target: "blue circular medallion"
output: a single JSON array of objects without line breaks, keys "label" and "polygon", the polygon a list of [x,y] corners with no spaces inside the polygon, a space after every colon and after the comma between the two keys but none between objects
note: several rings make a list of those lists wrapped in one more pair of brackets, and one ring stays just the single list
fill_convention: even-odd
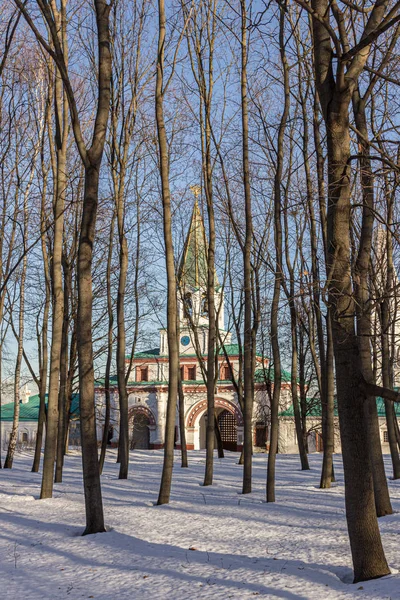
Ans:
[{"label": "blue circular medallion", "polygon": [[183,336],[182,336],[181,340],[181,344],[184,346],[188,346],[190,342],[190,340],[189,336],[185,336],[187,335]]}]

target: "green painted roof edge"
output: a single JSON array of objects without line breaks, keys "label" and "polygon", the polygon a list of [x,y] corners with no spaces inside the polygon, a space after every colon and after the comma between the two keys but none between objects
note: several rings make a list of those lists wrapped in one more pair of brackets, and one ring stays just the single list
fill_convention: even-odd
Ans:
[{"label": "green painted roof edge", "polygon": [[[30,397],[29,401],[26,403],[20,403],[19,407],[20,409],[19,421],[22,422],[38,421],[40,399],[38,394],[35,395]],[[6,422],[12,422],[14,417],[14,402],[1,405],[1,421]],[[79,417],[79,395],[73,393],[70,413],[73,420]],[[46,405],[47,403],[47,395],[46,393]]]},{"label": "green painted roof edge", "polygon": [[[316,417],[320,418],[322,416],[321,411],[321,405],[318,399],[308,399],[307,401],[314,404],[312,404],[307,412],[307,417]],[[376,399],[378,417],[383,418],[386,416],[385,411],[385,406],[384,399],[378,396]],[[294,417],[293,404],[287,409],[279,413],[279,416],[286,417]],[[396,414],[400,419],[400,405],[395,403],[395,410]],[[334,414],[337,418],[338,414],[336,405],[335,404]]]}]

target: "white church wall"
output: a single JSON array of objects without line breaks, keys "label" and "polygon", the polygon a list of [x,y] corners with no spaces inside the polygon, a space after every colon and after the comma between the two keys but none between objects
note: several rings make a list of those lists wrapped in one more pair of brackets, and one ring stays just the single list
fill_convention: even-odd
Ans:
[{"label": "white church wall", "polygon": [[[17,437],[17,445],[24,447],[33,447],[36,441],[37,423],[36,421],[22,421],[19,425]],[[10,437],[12,429],[12,422],[1,422],[1,444],[2,450],[7,450]]]}]

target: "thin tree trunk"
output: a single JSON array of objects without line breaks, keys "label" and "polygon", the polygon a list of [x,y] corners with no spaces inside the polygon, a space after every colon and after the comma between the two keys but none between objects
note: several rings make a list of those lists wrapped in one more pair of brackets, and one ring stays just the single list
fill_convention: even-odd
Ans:
[{"label": "thin tree trunk", "polygon": [[25,302],[25,289],[27,266],[27,254],[26,249],[28,237],[28,211],[27,198],[28,194],[26,191],[24,199],[24,217],[23,246],[24,256],[22,266],[19,289],[19,314],[18,337],[18,343],[14,379],[14,408],[13,421],[4,468],[12,468],[13,462],[18,436],[20,405],[21,368],[23,352],[24,334]]},{"label": "thin tree trunk", "polygon": [[[389,445],[391,457],[393,473],[393,480],[400,479],[400,460],[396,430],[394,407],[392,402],[385,400],[384,402]],[[382,385],[391,390],[390,377],[390,361],[387,329],[389,325],[389,316],[387,313],[389,309],[388,303],[385,299],[381,306],[382,355]],[[379,514],[377,516],[383,516]],[[375,406],[376,403],[374,398]]]},{"label": "thin tree trunk", "polygon": [[[62,262],[63,242],[65,197],[67,181],[67,158],[68,120],[67,101],[59,69],[55,68],[54,100],[56,129],[55,134],[56,158],[56,165],[52,155],[52,165],[54,184],[53,216],[54,224],[53,247],[51,269],[52,291],[52,335],[50,355],[50,371],[45,446],[44,453],[42,481],[40,499],[51,498],[53,493],[54,464],[56,460],[59,419],[64,426],[64,414],[59,415],[60,366],[63,336],[64,304],[64,297],[62,277]],[[55,23],[58,29],[66,60],[66,5],[62,1],[60,10],[55,10],[54,15]],[[58,479],[61,479],[62,461],[62,450],[60,450],[61,460],[58,465]]]},{"label": "thin tree trunk", "polygon": [[62,482],[62,475],[65,451],[65,443],[67,423],[67,403],[66,390],[68,374],[69,324],[70,326],[69,303],[69,295],[67,290],[71,288],[70,283],[66,283],[66,278],[70,276],[69,267],[65,265],[65,259],[63,260],[64,282],[64,302],[63,317],[62,340],[60,359],[60,381],[58,405],[58,424],[57,447],[56,461],[55,482],[57,483]]},{"label": "thin tree trunk", "polygon": [[[389,338],[390,334],[391,320],[395,318],[391,313],[390,303],[393,292],[394,271],[391,233],[388,231],[386,235],[385,245],[384,249],[386,257],[386,281],[384,282],[383,299],[380,306],[380,314],[381,340],[382,382],[383,386],[389,389],[392,389],[390,350],[390,343]],[[396,430],[394,409],[392,403],[385,399],[385,409],[388,438],[393,470],[393,479],[400,479],[400,458],[396,434]],[[392,207],[390,203],[388,207],[388,223],[392,224]]]},{"label": "thin tree trunk", "polygon": [[[41,156],[43,183],[41,210],[41,220],[42,234],[41,245],[44,270],[45,288],[45,295],[41,339],[38,344],[42,348],[40,366],[39,408],[38,420],[35,445],[34,459],[32,466],[32,472],[39,472],[43,438],[44,427],[46,419],[46,407],[45,407],[47,383],[48,361],[48,328],[51,299],[51,287],[50,274],[46,235],[45,229],[46,225],[46,208],[45,204],[47,192],[47,169],[45,162],[43,150]],[[50,103],[48,98],[46,120],[49,118],[50,110]]]},{"label": "thin tree trunk", "polygon": [[295,420],[296,433],[302,470],[308,470],[310,469],[307,455],[305,447],[298,395],[297,367],[298,363],[297,320],[296,309],[294,305],[294,292],[292,298],[290,301],[292,349],[291,372],[291,378],[292,398]]},{"label": "thin tree trunk", "polygon": [[119,444],[119,452],[120,462],[119,479],[127,479],[128,475],[129,459],[128,397],[126,384],[125,371],[126,342],[125,321],[125,312],[124,308],[126,283],[128,267],[128,248],[125,234],[124,233],[124,208],[123,199],[121,196],[118,201],[117,212],[117,216],[119,239],[119,277],[117,303],[117,370],[120,417]]},{"label": "thin tree trunk", "polygon": [[188,468],[188,459],[186,439],[185,420],[184,394],[183,390],[182,383],[180,376],[180,371],[179,369],[178,378],[179,411],[179,428],[180,432],[181,454],[181,468]]},{"label": "thin tree trunk", "polygon": [[244,421],[243,462],[243,480],[242,493],[247,494],[252,492],[252,482],[253,420],[254,384],[252,336],[252,303],[251,256],[253,233],[249,161],[249,143],[248,138],[249,132],[247,76],[248,49],[247,40],[247,13],[246,0],[241,0],[241,107],[242,129],[242,156],[245,211],[245,240],[243,250],[244,276],[244,352],[243,369],[244,391],[244,408],[243,415]]},{"label": "thin tree trunk", "polygon": [[[25,304],[25,290],[27,266],[28,262],[27,249],[29,232],[28,231],[29,218],[28,205],[28,198],[35,170],[36,159],[39,149],[39,143],[35,149],[32,159],[30,174],[28,183],[23,195],[23,231],[22,235],[23,249],[23,256],[20,283],[19,286],[19,314],[18,337],[18,342],[16,362],[14,377],[14,409],[13,422],[4,468],[12,468],[14,455],[17,443],[19,422],[20,404],[20,390],[21,368],[23,354],[24,332]],[[15,200],[18,201],[18,194]],[[17,175],[18,173],[18,165],[17,167]]]},{"label": "thin tree trunk", "polygon": [[325,423],[323,439],[324,446],[323,459],[323,464],[321,474],[320,489],[329,489],[334,480],[333,463],[334,441],[334,355],[332,333],[331,313],[328,307],[326,318],[326,335],[327,339],[326,344],[325,365],[323,378],[324,400],[326,402],[325,411]]},{"label": "thin tree trunk", "polygon": [[218,458],[224,458],[224,452],[223,443],[221,435],[221,433],[218,421],[216,414],[214,414],[214,422],[215,434],[215,438],[217,442]]},{"label": "thin tree trunk", "polygon": [[158,137],[159,163],[162,193],[164,237],[167,279],[167,332],[169,355],[169,378],[166,423],[163,470],[157,505],[169,503],[171,489],[174,454],[176,411],[178,388],[179,353],[177,334],[177,303],[176,280],[172,234],[171,211],[171,198],[169,184],[169,162],[168,145],[164,120],[163,97],[164,93],[163,86],[164,58],[166,27],[165,5],[164,0],[158,0],[158,45],[155,106]]},{"label": "thin tree trunk", "polygon": [[267,502],[275,502],[275,475],[276,455],[278,448],[278,417],[281,383],[281,364],[278,333],[278,317],[282,272],[282,236],[281,213],[281,190],[284,154],[283,142],[290,105],[289,70],[285,50],[284,30],[285,20],[284,9],[280,8],[280,15],[279,38],[280,53],[283,70],[284,86],[284,107],[280,122],[278,135],[277,161],[274,185],[274,231],[275,253],[275,276],[273,298],[271,308],[271,339],[274,373],[274,381],[271,408],[271,423],[270,446],[268,458],[267,481]]},{"label": "thin tree trunk", "polygon": [[69,355],[69,364],[68,375],[66,385],[66,406],[65,410],[66,414],[66,421],[64,445],[66,454],[68,451],[68,441],[70,422],[70,413],[73,391],[73,382],[76,370],[77,354],[77,317],[74,296],[72,295],[76,293],[72,286],[71,276],[64,281],[71,287],[65,289],[65,292],[71,300],[71,308],[72,330],[70,338]]},{"label": "thin tree trunk", "polygon": [[210,107],[207,103],[206,110],[205,136],[206,140],[205,173],[205,183],[207,203],[209,227],[209,240],[207,260],[207,290],[208,312],[208,340],[207,363],[207,419],[206,442],[206,464],[203,486],[211,485],[213,481],[213,461],[215,441],[215,369],[216,335],[215,298],[215,231],[214,212],[212,192],[212,173],[210,147],[211,140],[210,129]]},{"label": "thin tree trunk", "polygon": [[115,213],[114,211],[111,221],[109,241],[106,278],[107,284],[107,304],[108,324],[107,347],[107,356],[104,387],[105,389],[105,409],[103,433],[101,447],[99,462],[100,475],[103,471],[109,434],[111,410],[110,385],[110,379],[112,358],[113,340],[113,310],[112,301],[111,278],[112,257],[113,247]]}]

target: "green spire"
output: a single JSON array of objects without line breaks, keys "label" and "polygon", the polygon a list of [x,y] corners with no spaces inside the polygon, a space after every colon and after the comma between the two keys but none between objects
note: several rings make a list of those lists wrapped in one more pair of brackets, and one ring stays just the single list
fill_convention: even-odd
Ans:
[{"label": "green spire", "polygon": [[178,282],[180,286],[190,286],[196,288],[203,288],[207,287],[207,259],[208,247],[203,219],[200,212],[197,200],[196,199],[194,206],[180,266],[178,276]]}]

